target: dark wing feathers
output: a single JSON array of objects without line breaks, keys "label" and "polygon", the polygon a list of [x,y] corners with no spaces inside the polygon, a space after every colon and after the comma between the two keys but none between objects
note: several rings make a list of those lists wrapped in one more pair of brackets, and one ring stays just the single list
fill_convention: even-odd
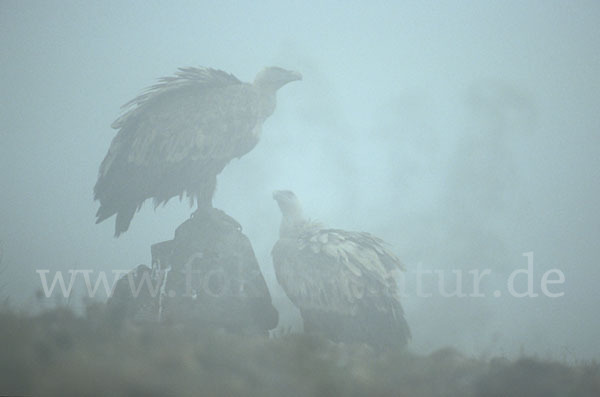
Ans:
[{"label": "dark wing feathers", "polygon": [[[394,254],[385,248],[383,241],[367,233],[351,232],[335,229],[324,229],[300,234],[298,240],[290,239],[280,239],[273,251],[274,262],[281,270],[282,277],[286,279],[279,281],[283,285],[287,285],[293,289],[299,278],[305,283],[312,283],[315,288],[319,289],[323,287],[321,279],[341,278],[340,283],[361,284],[361,288],[367,288],[373,293],[390,295],[396,293],[397,288],[393,270],[402,270],[403,266]],[[334,289],[346,294],[350,292],[346,285]],[[354,300],[353,296],[348,295],[344,298],[348,301]],[[323,294],[315,291],[314,296]]]},{"label": "dark wing feathers", "polygon": [[404,266],[393,252],[386,248],[386,244],[382,239],[365,232],[355,232],[336,229],[320,229],[318,230],[310,230],[300,234],[300,244],[310,246],[312,250],[322,251],[331,256],[338,255],[346,262],[353,263],[363,268],[367,273],[372,272],[383,274],[396,270],[405,270]]},{"label": "dark wing feathers", "polygon": [[185,68],[180,68],[175,74],[175,76],[168,76],[160,78],[158,83],[149,87],[139,96],[124,104],[121,108],[127,111],[112,123],[111,127],[118,130],[136,110],[145,103],[171,90],[178,89],[185,87],[193,87],[197,89],[206,89],[212,87],[222,87],[239,84],[244,84],[232,74],[227,73],[223,71],[210,68],[202,68],[189,67]]},{"label": "dark wing feathers", "polygon": [[212,69],[185,68],[180,70],[175,77],[167,77],[125,106],[132,107],[112,125],[120,129],[112,142],[108,152],[100,167],[98,180],[94,189],[95,199],[100,200],[101,206],[97,214],[97,223],[117,213],[115,235],[127,230],[133,215],[147,198],[152,198],[156,206],[184,193],[209,202],[216,186],[216,177],[230,160],[246,153],[258,142],[254,128],[260,128],[258,94],[252,86],[241,82],[230,74]]},{"label": "dark wing feathers", "polygon": [[[277,279],[293,302],[300,308],[307,331],[324,334],[333,340],[340,341],[367,342],[375,346],[392,344],[397,345],[404,345],[410,335],[400,302],[395,272],[401,270],[403,266],[396,256],[385,247],[385,243],[380,239],[367,233],[351,232],[335,229],[322,229],[318,230],[308,227],[297,239],[283,238],[276,243],[272,253]],[[380,332],[372,328],[381,328]]]}]

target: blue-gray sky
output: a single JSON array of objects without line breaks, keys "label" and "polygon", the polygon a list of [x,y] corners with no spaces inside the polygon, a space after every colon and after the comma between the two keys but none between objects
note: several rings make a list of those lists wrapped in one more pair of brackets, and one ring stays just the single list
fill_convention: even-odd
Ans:
[{"label": "blue-gray sky", "polygon": [[405,309],[414,334],[412,347],[421,352],[448,344],[473,354],[529,352],[561,358],[600,358],[598,306],[600,208],[598,204],[600,127],[600,5],[594,1],[301,2],[281,1],[242,2],[0,1],[0,240],[4,246],[10,295],[18,302],[26,302],[40,284],[35,269],[65,270],[75,267],[99,270],[126,269],[150,260],[149,244],[171,238],[175,227],[190,215],[188,204],[174,201],[154,212],[150,203],[135,216],[129,232],[114,240],[112,219],[95,226],[92,192],[99,166],[116,131],[109,129],[121,106],[159,78],[183,66],[208,66],[229,71],[247,82],[264,66],[275,65],[303,72],[304,80],[281,89],[276,112],[265,124],[261,143],[248,155],[231,163],[220,176],[214,204],[239,220],[252,243],[286,322],[294,320],[275,286],[269,252],[277,237],[279,214],[270,192],[283,187],[297,191],[308,215],[334,227],[372,232],[388,241],[408,266],[407,283],[413,269],[493,269],[490,285],[501,285],[512,270],[526,266],[525,252],[534,251],[537,289],[542,272],[555,267],[565,272],[564,298],[508,298],[405,298]]}]

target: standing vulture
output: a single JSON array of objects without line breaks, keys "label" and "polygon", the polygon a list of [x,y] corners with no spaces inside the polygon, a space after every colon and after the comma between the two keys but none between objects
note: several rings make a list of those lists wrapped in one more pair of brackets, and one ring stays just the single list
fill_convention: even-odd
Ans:
[{"label": "standing vulture", "polygon": [[197,201],[198,211],[212,207],[212,199],[216,186],[216,177],[231,160],[242,156],[250,151],[258,142],[263,122],[275,111],[277,90],[288,83],[303,78],[299,73],[276,67],[267,67],[259,73],[252,84],[242,82],[231,74],[210,68],[182,68],[172,77],[165,77],[141,95],[123,106],[127,111],[112,124],[112,128],[119,130],[112,142],[107,154],[100,166],[98,180],[94,188],[94,198],[101,203],[96,215],[98,223],[116,214],[115,238],[127,230],[133,216],[146,199],[153,198],[155,208],[175,196],[182,197],[185,192],[191,202]]},{"label": "standing vulture", "polygon": [[399,298],[395,273],[404,269],[397,257],[386,248],[383,241],[367,233],[324,228],[320,224],[304,219],[298,198],[290,191],[274,191],[273,198],[277,201],[282,213],[280,236],[272,251],[273,261],[277,279],[291,300],[300,310],[306,333],[319,334],[335,342],[356,343],[365,343],[379,350],[406,345],[410,333]]}]

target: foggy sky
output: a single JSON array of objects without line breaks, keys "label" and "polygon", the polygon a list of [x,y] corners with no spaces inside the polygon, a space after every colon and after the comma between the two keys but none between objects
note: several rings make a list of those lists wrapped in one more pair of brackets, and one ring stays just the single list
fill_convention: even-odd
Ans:
[{"label": "foggy sky", "polygon": [[526,266],[525,252],[534,252],[536,289],[542,272],[556,267],[565,273],[562,298],[415,298],[413,285],[408,284],[404,307],[413,332],[412,349],[426,352],[447,344],[472,354],[513,354],[518,351],[565,359],[600,358],[598,307],[600,207],[598,203],[600,127],[600,5],[595,1],[463,2],[303,2],[265,1],[243,6],[238,2],[40,2],[2,1],[0,5],[0,233],[9,283],[5,292],[14,302],[29,308],[40,281],[34,269],[128,269],[150,261],[150,244],[172,238],[174,230],[192,212],[185,201],[174,200],[155,212],[149,202],[134,218],[128,233],[113,239],[114,217],[95,226],[96,203],[91,196],[99,166],[116,132],[109,127],[124,104],[154,82],[184,66],[206,66],[224,70],[250,82],[262,67],[274,65],[302,72],[304,80],[279,90],[276,113],[265,123],[260,144],[242,159],[233,161],[219,177],[214,204],[238,220],[251,240],[282,316],[282,326],[298,324],[274,280],[269,250],[277,239],[280,214],[270,194],[275,189],[293,189],[304,204],[306,214],[332,227],[371,232],[389,242],[408,268],[407,283],[418,266],[427,269],[492,269],[488,292],[505,282],[511,271]]}]

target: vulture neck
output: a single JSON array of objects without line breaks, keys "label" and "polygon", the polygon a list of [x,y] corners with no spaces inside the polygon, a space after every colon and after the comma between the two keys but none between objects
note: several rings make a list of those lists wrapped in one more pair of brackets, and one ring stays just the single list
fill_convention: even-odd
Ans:
[{"label": "vulture neck", "polygon": [[260,99],[260,110],[259,108],[260,117],[263,121],[271,115],[273,114],[276,106],[276,90],[271,90],[268,88],[264,88],[258,87],[259,91]]},{"label": "vulture neck", "polygon": [[275,96],[277,91],[284,85],[279,82],[275,82],[267,80],[263,78],[257,78],[252,84],[262,95],[271,96]]},{"label": "vulture neck", "polygon": [[287,238],[294,237],[298,236],[301,230],[302,226],[307,223],[303,216],[302,209],[297,206],[292,208],[288,208],[282,211],[282,219],[280,227],[280,238]]}]

